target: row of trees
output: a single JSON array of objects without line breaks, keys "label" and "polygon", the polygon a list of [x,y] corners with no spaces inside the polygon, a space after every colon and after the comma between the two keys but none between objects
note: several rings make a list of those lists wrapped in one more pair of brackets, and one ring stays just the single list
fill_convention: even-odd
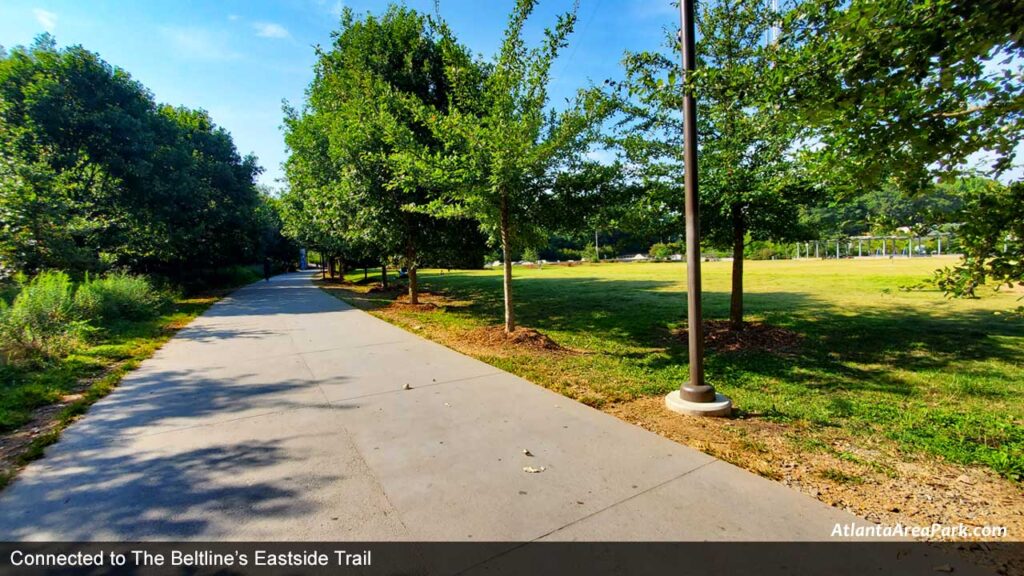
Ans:
[{"label": "row of trees", "polygon": [[78,275],[116,267],[185,279],[199,269],[251,262],[276,250],[281,257],[288,248],[276,230],[276,210],[254,184],[260,169],[254,156],[240,157],[228,132],[216,126],[205,111],[157,104],[150,92],[121,69],[113,67],[79,45],[58,50],[52,37],[44,34],[31,46],[0,53],[0,276],[20,271],[31,274],[44,269],[62,269]]},{"label": "row of trees", "polygon": [[351,10],[345,12],[331,49],[320,51],[314,79],[303,110],[286,109],[286,141],[292,152],[286,166],[290,189],[284,198],[286,231],[311,246],[356,261],[369,258],[398,263],[408,269],[410,302],[417,303],[416,268],[427,262],[445,264],[470,243],[483,247],[487,239],[499,246],[504,254],[505,326],[509,332],[515,328],[511,280],[511,253],[564,222],[565,199],[601,167],[583,160],[588,144],[597,137],[601,118],[612,110],[598,93],[588,93],[562,111],[549,111],[547,88],[551,66],[575,25],[575,14],[563,15],[555,28],[546,31],[544,45],[531,49],[524,45],[521,34],[535,3],[523,0],[512,13],[501,50],[492,62],[475,61],[444,24],[406,8],[391,6],[383,16],[356,20]]},{"label": "row of trees", "polygon": [[[581,90],[573,100],[558,108],[548,102],[549,70],[574,29],[575,11],[563,14],[535,48],[525,45],[522,32],[536,2],[519,0],[512,11],[499,52],[488,61],[472,57],[441,20],[398,7],[360,20],[346,11],[331,49],[320,52],[315,77],[302,110],[288,109],[287,136],[289,147],[286,230],[306,243],[347,257],[399,263],[410,270],[410,298],[416,302],[415,267],[438,259],[434,245],[457,246],[476,227],[503,253],[506,331],[515,329],[511,279],[512,254],[543,245],[551,234],[572,236],[604,229],[651,237],[676,237],[682,230],[681,78],[676,35],[668,31],[662,51],[625,54],[623,78]],[[816,228],[845,226],[831,215],[885,202],[894,191],[913,206],[917,194],[929,197],[951,219],[985,221],[984,206],[999,206],[1010,222],[1019,203],[1020,186],[978,186],[946,196],[935,187],[959,174],[973,154],[988,152],[993,176],[1011,168],[1024,98],[1020,70],[1024,49],[1019,34],[1023,16],[1012,1],[985,3],[852,0],[795,0],[775,9],[768,0],[719,0],[699,4],[698,72],[686,80],[697,93],[701,164],[703,237],[712,245],[729,247],[733,254],[732,323],[743,324],[743,255],[751,242],[805,240],[816,236]],[[951,275],[993,276],[1003,282],[1023,277],[1020,260],[985,252],[992,239],[963,245],[979,247]],[[595,146],[615,151],[619,161],[603,165],[587,159]],[[964,226],[994,237],[1011,232],[1007,226]]]}]

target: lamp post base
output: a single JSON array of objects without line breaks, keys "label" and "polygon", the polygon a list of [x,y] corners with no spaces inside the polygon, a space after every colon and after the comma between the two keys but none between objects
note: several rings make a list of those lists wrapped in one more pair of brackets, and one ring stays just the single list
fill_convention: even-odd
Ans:
[{"label": "lamp post base", "polygon": [[732,410],[732,403],[731,399],[721,394],[716,393],[714,401],[708,402],[694,402],[685,400],[681,397],[679,389],[667,394],[665,398],[666,407],[670,410],[677,413],[695,416],[718,417],[725,417],[730,415]]}]

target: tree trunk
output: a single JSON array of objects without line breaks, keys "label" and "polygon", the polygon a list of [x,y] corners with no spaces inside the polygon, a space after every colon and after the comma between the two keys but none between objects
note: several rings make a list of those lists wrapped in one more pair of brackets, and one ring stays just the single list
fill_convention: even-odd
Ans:
[{"label": "tree trunk", "polygon": [[503,256],[503,282],[504,298],[505,332],[512,333],[515,329],[515,323],[511,282],[512,276],[511,247],[511,238],[507,199],[506,195],[502,193],[501,206],[501,232],[500,230]]},{"label": "tree trunk", "polygon": [[387,268],[386,264],[382,264],[381,269],[382,288],[387,289],[388,287],[388,283]]},{"label": "tree trunk", "polygon": [[730,306],[730,325],[732,329],[743,329],[743,270],[745,227],[741,206],[737,204],[732,207],[733,243],[732,288]]},{"label": "tree trunk", "polygon": [[419,303],[418,296],[418,289],[417,270],[415,266],[410,266],[408,271],[409,281],[409,287],[408,285],[410,303],[415,305]]},{"label": "tree trunk", "polygon": [[414,247],[410,244],[407,248],[406,253],[406,265],[408,269],[408,291],[410,303],[414,305],[418,304],[418,288],[416,262],[416,252]]}]

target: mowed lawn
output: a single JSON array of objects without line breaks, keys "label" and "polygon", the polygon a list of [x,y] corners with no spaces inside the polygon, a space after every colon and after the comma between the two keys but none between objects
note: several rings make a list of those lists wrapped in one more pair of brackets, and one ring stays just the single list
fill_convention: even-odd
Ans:
[{"label": "mowed lawn", "polygon": [[[981,299],[951,301],[935,290],[911,289],[953,258],[754,261],[746,263],[746,309],[749,317],[803,334],[803,345],[786,353],[742,352],[708,353],[706,378],[721,392],[733,398],[739,418],[776,422],[809,432],[804,438],[813,446],[815,429],[841,430],[848,435],[883,440],[905,453],[928,454],[956,463],[987,466],[1013,481],[1024,479],[1024,317],[1014,312],[1024,294],[983,290]],[[679,386],[688,376],[685,344],[671,333],[684,325],[686,270],[682,263],[627,263],[514,269],[514,287],[519,324],[539,330],[576,354],[543,353],[527,349],[473,347],[472,330],[501,322],[501,279],[499,271],[421,271],[423,287],[444,297],[437,308],[392,307],[385,313],[386,297],[349,293],[346,297],[394,322],[591,405],[603,407],[647,396],[661,396]],[[706,319],[727,318],[731,262],[712,262],[703,264]]]}]

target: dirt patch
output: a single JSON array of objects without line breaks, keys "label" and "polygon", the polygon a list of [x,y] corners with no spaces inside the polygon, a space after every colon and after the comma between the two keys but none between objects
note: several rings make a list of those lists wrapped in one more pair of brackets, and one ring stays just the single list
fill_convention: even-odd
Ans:
[{"label": "dirt patch", "polygon": [[93,385],[108,376],[120,370],[126,363],[119,362],[105,368],[102,373],[92,377],[80,379],[74,386],[72,390],[62,395],[57,402],[36,408],[28,422],[14,429],[0,433],[0,489],[12,479],[21,467],[42,455],[42,449],[57,439],[63,428],[70,422],[64,415],[64,411],[82,402],[91,403],[88,394]]},{"label": "dirt patch", "polygon": [[397,312],[401,311],[422,312],[428,312],[437,310],[442,307],[435,303],[421,301],[417,304],[413,304],[407,301],[396,300],[387,306],[388,310]]},{"label": "dirt patch", "polygon": [[572,352],[557,343],[547,336],[533,329],[520,327],[510,333],[506,333],[503,326],[490,326],[469,331],[464,337],[465,343],[472,347],[495,348],[512,348],[529,351],[564,353]]},{"label": "dirt patch", "polygon": [[410,302],[410,298],[407,290],[397,294],[388,307],[389,310],[398,311],[410,311],[427,312],[437,310],[441,310],[458,305],[459,304],[443,295],[431,292],[421,290],[417,295],[418,302],[414,304]]},{"label": "dirt patch", "polygon": [[20,427],[0,434],[0,488],[15,475],[19,468],[30,459],[27,455],[38,439],[42,439],[57,432],[60,426],[59,416],[62,410],[72,402],[62,402],[39,408],[34,412],[30,421]]},{"label": "dirt patch", "polygon": [[[899,452],[879,441],[845,435],[840,429],[821,429],[799,424],[785,424],[747,417],[724,419],[686,417],[667,411],[660,397],[648,397],[604,407],[606,412],[673,440],[690,446],[801,491],[829,505],[849,511],[870,521],[887,525],[926,526],[937,523],[949,526],[1005,526],[1008,530],[1007,542],[1024,541],[1024,500],[1021,487],[986,468],[963,466],[930,458],[916,457]],[[1005,569],[1004,573],[1024,573],[1024,548],[1016,544],[993,544],[964,544],[964,550],[986,564]]]},{"label": "dirt patch", "polygon": [[[728,321],[723,320],[704,321],[705,348],[715,352],[764,352],[778,354],[792,353],[800,348],[803,338],[800,334],[790,330],[760,322],[746,322],[741,330],[733,329]],[[688,330],[680,329],[673,332],[674,337],[686,343],[688,336]]]},{"label": "dirt patch", "polygon": [[[406,287],[400,285],[390,284],[386,288],[378,283],[370,286],[366,292],[368,293],[380,295],[388,295],[396,297],[407,291]],[[338,283],[341,285],[348,285],[346,284]],[[355,286],[354,284],[350,286]]]}]

